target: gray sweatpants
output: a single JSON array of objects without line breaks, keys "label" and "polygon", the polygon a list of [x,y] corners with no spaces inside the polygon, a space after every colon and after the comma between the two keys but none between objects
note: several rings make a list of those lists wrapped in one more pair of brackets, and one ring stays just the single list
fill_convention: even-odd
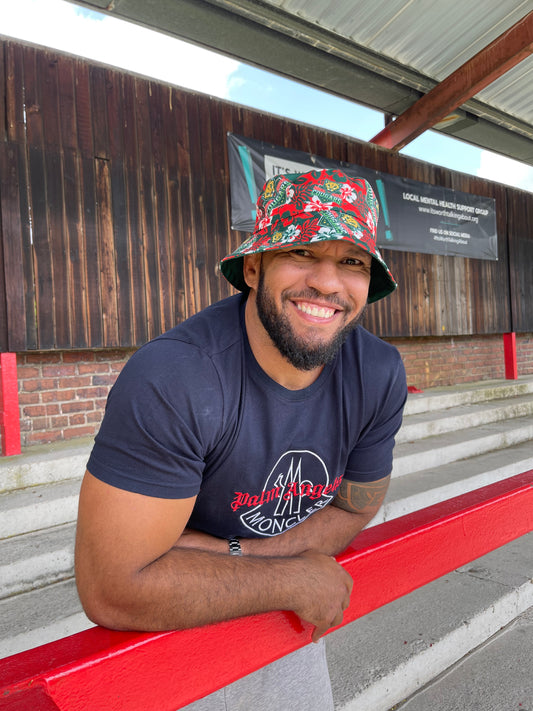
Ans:
[{"label": "gray sweatpants", "polygon": [[322,639],[318,644],[310,644],[285,657],[284,657],[198,701],[183,707],[183,711],[333,711],[333,701],[325,653],[325,645]]}]

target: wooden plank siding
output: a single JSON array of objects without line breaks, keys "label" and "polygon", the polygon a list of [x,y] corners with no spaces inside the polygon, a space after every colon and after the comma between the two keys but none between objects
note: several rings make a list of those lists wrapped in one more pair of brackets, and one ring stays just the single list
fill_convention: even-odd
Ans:
[{"label": "wooden plank siding", "polygon": [[512,321],[511,330],[524,333],[531,332],[533,319],[533,194],[520,191],[508,191],[508,212],[509,216],[508,239],[510,259],[510,286]]},{"label": "wooden plank siding", "polygon": [[503,333],[512,329],[533,332],[531,301],[533,195],[408,158],[360,141],[115,70],[56,52],[5,40],[0,45],[0,349],[16,351],[137,346],[233,291],[218,271],[218,261],[248,236],[230,228],[229,180],[226,135],[231,132],[430,183],[495,198],[497,211],[499,261],[487,261],[382,250],[401,287],[390,298],[370,306],[364,324],[380,336],[398,337]]}]

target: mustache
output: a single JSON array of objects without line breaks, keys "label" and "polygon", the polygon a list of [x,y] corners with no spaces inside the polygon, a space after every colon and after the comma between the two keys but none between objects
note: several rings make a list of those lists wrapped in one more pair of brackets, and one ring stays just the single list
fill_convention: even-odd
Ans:
[{"label": "mustache", "polygon": [[351,313],[353,310],[352,306],[348,303],[334,294],[325,294],[311,287],[298,292],[283,291],[282,294],[282,299],[299,299],[312,301],[315,300],[319,300],[330,305],[339,307],[347,313]]}]

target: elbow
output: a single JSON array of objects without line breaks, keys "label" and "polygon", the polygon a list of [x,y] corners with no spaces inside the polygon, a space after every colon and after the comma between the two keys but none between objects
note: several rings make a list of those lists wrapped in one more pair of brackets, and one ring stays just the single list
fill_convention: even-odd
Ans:
[{"label": "elbow", "polygon": [[130,627],[122,623],[118,614],[110,607],[106,607],[97,603],[91,602],[82,605],[85,613],[89,620],[95,624],[112,630],[128,630]]},{"label": "elbow", "polygon": [[115,594],[104,585],[93,582],[89,583],[76,571],[76,582],[78,594],[82,607],[89,620],[97,625],[110,629],[122,631],[140,629],[134,623],[132,617],[128,612],[128,606],[127,597]]},{"label": "elbow", "polygon": [[95,590],[85,591],[78,583],[78,593],[83,610],[90,621],[97,625],[114,630],[125,630],[132,629],[123,618],[124,616],[121,610],[107,600],[104,595],[100,594]]}]

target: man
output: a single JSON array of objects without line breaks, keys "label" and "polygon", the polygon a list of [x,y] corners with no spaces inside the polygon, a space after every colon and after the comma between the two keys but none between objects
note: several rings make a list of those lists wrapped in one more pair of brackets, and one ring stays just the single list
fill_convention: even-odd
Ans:
[{"label": "man", "polygon": [[[119,629],[158,630],[187,628],[263,611],[291,610],[313,626],[312,642],[341,621],[352,591],[352,580],[332,556],[343,550],[379,509],[389,482],[395,433],[399,428],[406,395],[405,375],[398,351],[357,326],[367,304],[391,293],[397,285],[375,246],[378,205],[369,183],[334,170],[278,176],[267,182],[259,199],[254,235],[221,262],[222,273],[242,293],[215,304],[140,349],[129,361],[112,390],[81,489],[76,550],[76,571],[79,594],[89,618],[102,625]],[[313,644],[190,707],[196,709],[333,709],[323,648]]]}]

